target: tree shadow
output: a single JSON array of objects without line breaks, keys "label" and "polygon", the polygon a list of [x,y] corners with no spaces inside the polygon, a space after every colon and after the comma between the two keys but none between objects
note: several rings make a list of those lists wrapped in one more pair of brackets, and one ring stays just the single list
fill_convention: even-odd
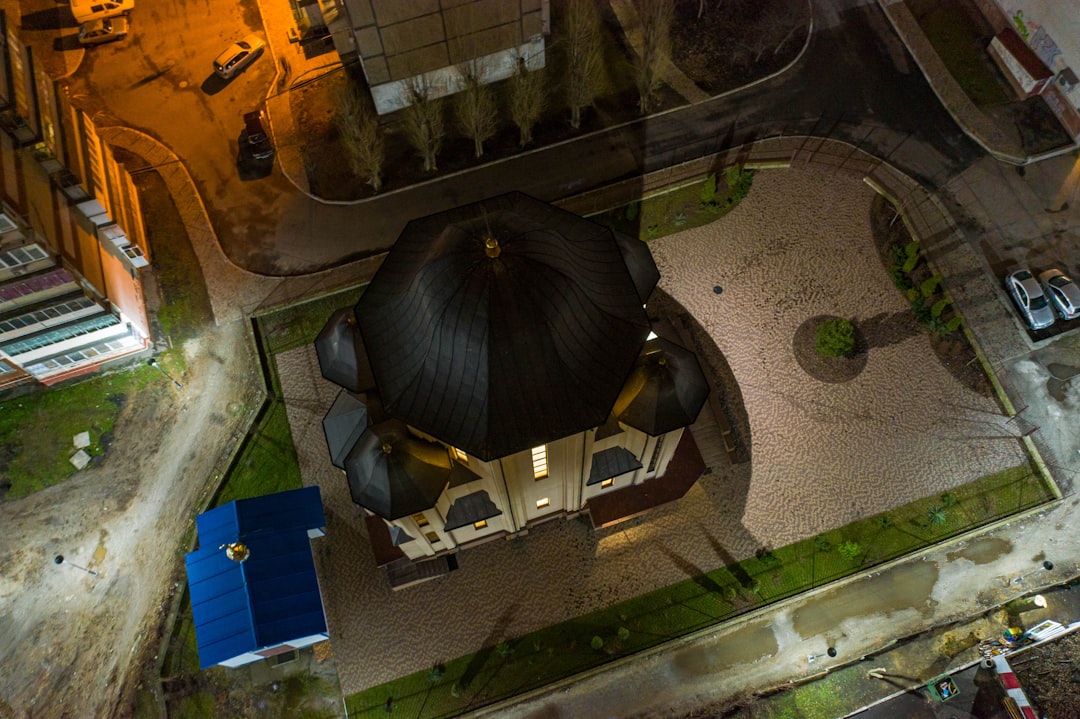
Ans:
[{"label": "tree shadow", "polygon": [[734,577],[743,589],[750,589],[754,584],[754,579],[741,565],[737,559],[709,532],[705,532],[705,535],[715,553],[721,562],[721,566],[725,567]]},{"label": "tree shadow", "polygon": [[659,547],[660,552],[666,556],[683,572],[693,581],[708,592],[718,595],[722,595],[724,588],[718,583],[706,574],[702,569],[691,562],[675,553],[667,547]]},{"label": "tree shadow", "polygon": [[480,650],[475,653],[458,681],[460,688],[464,690],[475,680],[496,649],[498,643],[505,633],[506,629],[512,622],[519,605],[515,603],[506,608],[496,621],[484,641]]},{"label": "tree shadow", "polygon": [[897,344],[921,333],[922,329],[912,312],[905,310],[896,312],[882,312],[865,320],[861,320],[856,322],[862,341],[862,347],[857,347],[857,351],[867,351],[873,348]]}]

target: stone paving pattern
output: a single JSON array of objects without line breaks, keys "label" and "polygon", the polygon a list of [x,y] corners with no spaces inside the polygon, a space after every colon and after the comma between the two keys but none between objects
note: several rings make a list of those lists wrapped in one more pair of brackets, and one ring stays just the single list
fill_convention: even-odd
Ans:
[{"label": "stone paving pattern", "polygon": [[[804,374],[795,361],[790,341],[801,322],[818,314],[850,315],[860,320],[907,311],[882,268],[870,237],[869,206],[873,191],[856,178],[819,171],[759,171],[749,197],[721,221],[650,243],[663,274],[661,285],[707,329],[733,371],[750,428],[751,461],[733,466],[717,451],[703,452],[712,469],[684,499],[636,520],[594,533],[583,518],[550,522],[517,539],[494,541],[459,553],[460,572],[394,593],[374,563],[360,512],[351,502],[343,473],[330,464],[320,422],[338,390],[320,377],[313,347],[302,347],[276,357],[304,482],[321,486],[328,519],[328,537],[314,545],[341,688],[347,694],[686,578],[685,565],[704,571],[750,555],[762,545],[778,546],[1027,461],[993,401],[961,387],[937,361],[923,335],[872,349],[864,372],[847,384],[823,384]],[[718,445],[708,409],[692,429],[705,449]]]}]

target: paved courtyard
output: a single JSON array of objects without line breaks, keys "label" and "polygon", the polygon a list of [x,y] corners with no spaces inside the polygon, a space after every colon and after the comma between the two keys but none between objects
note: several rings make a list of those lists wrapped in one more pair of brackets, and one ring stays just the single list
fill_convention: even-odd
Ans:
[{"label": "paved courtyard", "polygon": [[847,383],[823,383],[807,375],[795,360],[791,341],[802,322],[825,313],[878,322],[908,310],[880,264],[870,234],[871,190],[858,179],[798,170],[758,172],[750,196],[721,221],[650,243],[662,274],[661,287],[683,305],[711,336],[737,384],[738,393],[726,398],[746,420],[750,460],[733,466],[715,447],[717,430],[707,407],[694,428],[711,470],[685,498],[646,517],[595,533],[583,519],[546,523],[518,540],[492,542],[459,554],[460,572],[394,593],[375,566],[359,510],[350,501],[344,475],[330,464],[320,424],[338,389],[320,377],[313,347],[302,347],[276,358],[305,484],[321,485],[328,518],[328,536],[314,544],[341,687],[347,694],[685,578],[688,564],[703,571],[751,554],[762,545],[776,547],[1024,462],[1027,458],[994,401],[964,388],[939,364],[923,333],[870,348],[864,370]]}]

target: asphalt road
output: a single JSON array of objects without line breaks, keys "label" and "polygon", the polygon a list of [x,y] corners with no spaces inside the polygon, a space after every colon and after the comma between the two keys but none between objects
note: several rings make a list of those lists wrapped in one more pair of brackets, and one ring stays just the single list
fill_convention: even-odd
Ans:
[{"label": "asphalt road", "polygon": [[210,19],[175,0],[138,6],[131,40],[91,50],[73,78],[73,87],[101,109],[97,121],[133,126],[162,141],[185,162],[201,192],[225,253],[239,266],[265,275],[302,274],[387,250],[409,219],[514,189],[551,200],[764,137],[805,133],[845,140],[886,159],[932,187],[939,187],[981,154],[940,105],[875,3],[854,1],[815,2],[815,27],[806,52],[796,66],[774,79],[733,94],[476,168],[470,171],[352,205],[326,205],[301,194],[276,167],[264,174],[238,164],[237,152],[242,113],[255,107],[273,82],[274,65],[268,54],[228,85],[211,77],[210,60],[232,40],[261,27],[253,1],[234,5],[206,2]]}]

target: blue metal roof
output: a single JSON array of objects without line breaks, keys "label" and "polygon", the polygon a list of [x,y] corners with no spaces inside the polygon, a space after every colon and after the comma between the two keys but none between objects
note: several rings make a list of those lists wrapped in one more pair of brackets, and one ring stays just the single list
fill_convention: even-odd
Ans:
[{"label": "blue metal roof", "polygon": [[[326,526],[318,487],[307,488],[236,501],[211,510],[197,517],[200,548],[186,556],[189,587],[200,662],[203,669],[239,655],[327,631],[308,531]],[[243,563],[230,560],[221,545],[241,541],[251,552]]]}]

